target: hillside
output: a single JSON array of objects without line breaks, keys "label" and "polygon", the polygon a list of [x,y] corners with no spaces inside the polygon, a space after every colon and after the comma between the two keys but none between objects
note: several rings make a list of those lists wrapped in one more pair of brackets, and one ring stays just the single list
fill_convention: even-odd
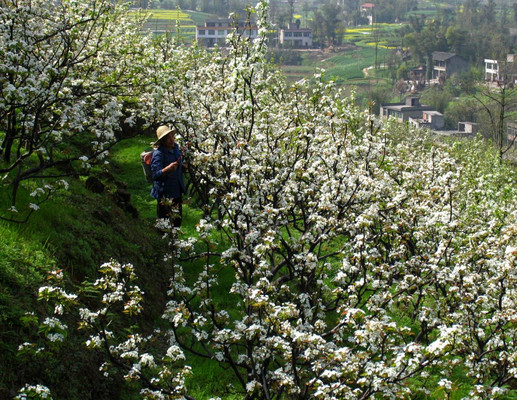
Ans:
[{"label": "hillside", "polygon": [[[321,400],[334,399],[514,399],[517,388],[517,174],[491,143],[479,137],[462,140],[437,139],[430,131],[379,118],[321,72],[292,84],[269,60],[266,40],[268,4],[261,1],[254,10],[261,35],[254,42],[234,32],[225,51],[186,46],[170,37],[142,37],[140,27],[124,5],[103,0],[92,10],[88,0],[53,2],[18,0],[1,8],[7,25],[2,38],[12,51],[0,53],[5,95],[0,98],[0,172],[1,311],[0,340],[5,356],[0,377],[4,397],[73,399]],[[188,172],[183,225],[177,230],[163,220],[154,228],[155,203],[144,180],[137,155],[156,139],[157,126],[173,126]],[[173,162],[161,167],[164,174],[178,166]]]},{"label": "hillside", "polygon": [[[168,281],[169,267],[162,261],[165,244],[153,225],[154,202],[149,210],[142,193],[150,191],[149,185],[145,182],[138,159],[141,140],[125,145],[132,163],[113,162],[110,168],[102,172],[98,171],[88,180],[71,181],[70,190],[59,194],[47,202],[24,224],[0,223],[0,313],[1,317],[0,340],[4,358],[0,366],[0,398],[10,398],[27,382],[38,381],[54,382],[57,398],[89,398],[93,389],[97,398],[115,397],[107,393],[116,389],[108,385],[92,386],[94,382],[100,380],[98,367],[88,368],[87,356],[77,338],[55,358],[32,359],[27,364],[27,358],[18,352],[18,347],[26,340],[37,340],[40,335],[29,316],[42,311],[42,305],[36,299],[39,286],[46,284],[48,271],[59,269],[65,273],[71,287],[87,279],[94,280],[98,275],[97,270],[101,264],[113,259],[134,265],[140,284],[146,295],[146,311],[137,323],[151,327],[163,308]],[[97,181],[97,186],[91,191],[92,181]],[[4,207],[7,199],[4,192],[2,203]],[[132,191],[134,186],[140,186],[140,190]]]}]

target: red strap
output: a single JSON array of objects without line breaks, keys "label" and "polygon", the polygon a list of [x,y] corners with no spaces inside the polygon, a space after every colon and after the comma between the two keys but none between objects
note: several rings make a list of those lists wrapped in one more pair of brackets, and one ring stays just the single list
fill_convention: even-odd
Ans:
[{"label": "red strap", "polygon": [[147,153],[149,154],[145,154],[143,158],[144,162],[148,165],[152,164],[151,163],[152,157],[152,153]]}]

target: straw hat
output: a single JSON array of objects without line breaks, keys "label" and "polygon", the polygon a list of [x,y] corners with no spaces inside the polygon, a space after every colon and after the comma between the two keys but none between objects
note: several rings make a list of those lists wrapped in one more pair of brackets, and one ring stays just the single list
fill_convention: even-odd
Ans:
[{"label": "straw hat", "polygon": [[163,138],[170,133],[175,131],[174,129],[170,129],[168,126],[165,125],[158,127],[156,131],[157,139],[157,140],[155,143],[155,145]]}]

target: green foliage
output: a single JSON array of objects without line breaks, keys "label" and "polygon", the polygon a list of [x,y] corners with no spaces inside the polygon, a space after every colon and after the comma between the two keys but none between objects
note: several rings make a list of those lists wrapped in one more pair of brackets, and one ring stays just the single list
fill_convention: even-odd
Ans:
[{"label": "green foliage", "polygon": [[455,99],[447,104],[444,116],[445,116],[446,126],[450,129],[456,129],[458,122],[465,121],[469,121],[476,122],[479,115],[479,105],[474,99],[467,97],[460,97],[462,98]]},{"label": "green foliage", "polygon": [[396,75],[397,79],[407,79],[409,69],[406,63],[404,61],[399,67],[397,70]]},{"label": "green foliage", "polygon": [[301,65],[303,61],[303,57],[301,53],[296,51],[288,50],[269,50],[268,55],[269,59],[274,63],[278,63],[284,65]]},{"label": "green foliage", "polygon": [[41,245],[26,238],[10,226],[2,224],[0,229],[0,347],[2,354],[2,361],[0,365],[0,398],[6,398],[13,387],[10,383],[16,381],[21,367],[16,357],[20,341],[28,337],[30,329],[33,325],[33,319],[26,313],[31,313],[38,308],[35,298],[38,286],[42,284],[47,271],[55,265],[55,261]]},{"label": "green foliage", "polygon": [[432,106],[436,110],[443,113],[447,105],[450,101],[452,99],[452,95],[446,90],[438,86],[434,86],[424,92],[421,97],[421,103]]}]

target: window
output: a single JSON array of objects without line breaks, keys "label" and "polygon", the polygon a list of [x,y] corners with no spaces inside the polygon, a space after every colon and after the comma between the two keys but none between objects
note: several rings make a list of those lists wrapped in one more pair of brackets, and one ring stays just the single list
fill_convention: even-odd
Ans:
[{"label": "window", "polygon": [[199,31],[198,29],[198,35],[203,36],[205,35],[205,31],[204,29],[200,29]]},{"label": "window", "polygon": [[208,30],[208,35],[215,35],[215,30],[211,29],[212,30]]},{"label": "window", "polygon": [[292,32],[285,32],[285,36],[288,37],[292,37]]},{"label": "window", "polygon": [[300,32],[294,32],[294,37],[302,37],[302,33]]},{"label": "window", "polygon": [[218,35],[221,36],[225,35],[225,30],[218,30]]}]

